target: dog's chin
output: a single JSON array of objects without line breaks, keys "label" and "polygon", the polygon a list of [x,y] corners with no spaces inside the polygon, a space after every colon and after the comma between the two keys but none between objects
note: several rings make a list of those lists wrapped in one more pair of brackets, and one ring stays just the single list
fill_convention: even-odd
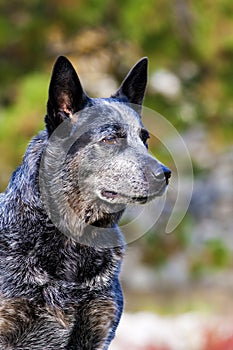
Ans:
[{"label": "dog's chin", "polygon": [[101,200],[110,204],[120,204],[124,205],[131,204],[145,204],[158,197],[162,196],[166,191],[167,186],[163,186],[152,193],[141,194],[134,195],[129,193],[125,194],[110,190],[102,190],[98,192],[98,196]]}]

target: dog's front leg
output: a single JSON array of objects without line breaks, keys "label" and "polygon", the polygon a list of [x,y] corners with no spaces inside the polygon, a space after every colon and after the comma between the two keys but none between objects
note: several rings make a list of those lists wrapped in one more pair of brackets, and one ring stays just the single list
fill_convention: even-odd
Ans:
[{"label": "dog's front leg", "polygon": [[117,306],[115,302],[111,297],[107,296],[102,296],[94,299],[89,299],[89,300],[78,305],[77,310],[77,314],[75,324],[71,334],[70,340],[67,349],[72,350],[103,350],[107,349],[106,344],[110,334],[112,332],[117,316]]}]

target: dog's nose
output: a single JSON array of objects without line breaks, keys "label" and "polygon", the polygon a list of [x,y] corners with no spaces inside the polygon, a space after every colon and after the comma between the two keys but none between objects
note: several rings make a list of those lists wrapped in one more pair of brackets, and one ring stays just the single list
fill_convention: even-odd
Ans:
[{"label": "dog's nose", "polygon": [[159,180],[164,180],[165,178],[166,182],[166,184],[167,186],[169,182],[169,178],[171,177],[171,170],[165,166],[161,164],[160,171],[155,174],[155,177]]}]

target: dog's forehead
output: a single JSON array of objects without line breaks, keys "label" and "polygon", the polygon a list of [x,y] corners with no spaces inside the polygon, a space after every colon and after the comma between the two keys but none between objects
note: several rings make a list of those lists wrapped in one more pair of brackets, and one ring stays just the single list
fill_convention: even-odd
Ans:
[{"label": "dog's forehead", "polygon": [[102,100],[102,101],[95,105],[97,109],[98,118],[98,122],[103,123],[111,123],[115,124],[118,123],[124,125],[128,125],[126,126],[136,128],[140,128],[143,126],[140,115],[136,112],[136,108],[139,106],[133,106],[132,104],[119,102],[114,102],[106,100]]},{"label": "dog's forehead", "polygon": [[118,124],[118,125],[123,127],[127,131],[126,129],[134,131],[143,128],[143,126],[140,115],[132,107],[138,108],[137,106],[133,106],[127,103],[102,99],[92,99],[92,104],[86,107],[82,110],[74,115],[73,116],[73,125],[72,134],[77,136],[77,134],[80,135],[86,132],[90,132],[92,130],[97,130],[107,125],[109,126]]}]

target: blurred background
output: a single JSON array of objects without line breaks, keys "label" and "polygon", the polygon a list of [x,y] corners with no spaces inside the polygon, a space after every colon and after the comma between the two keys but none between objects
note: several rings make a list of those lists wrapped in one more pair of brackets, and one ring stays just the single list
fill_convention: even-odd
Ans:
[{"label": "blurred background", "polygon": [[[170,234],[165,234],[166,217],[169,213],[164,212],[160,220],[144,237],[129,245],[121,276],[125,297],[125,311],[116,338],[110,350],[233,350],[233,271],[233,219],[233,13],[232,0],[118,0],[29,0],[0,0],[0,191],[5,190],[11,173],[20,163],[28,142],[33,135],[43,127],[43,117],[46,111],[47,92],[52,66],[58,54],[67,55],[77,69],[84,87],[91,97],[107,97],[115,91],[131,66],[142,56],[149,56],[149,83],[144,104],[167,118],[184,138],[191,156],[194,170],[194,189],[189,209],[181,224]],[[150,147],[159,159],[173,169],[173,165],[167,152],[153,136],[150,141]]]}]

